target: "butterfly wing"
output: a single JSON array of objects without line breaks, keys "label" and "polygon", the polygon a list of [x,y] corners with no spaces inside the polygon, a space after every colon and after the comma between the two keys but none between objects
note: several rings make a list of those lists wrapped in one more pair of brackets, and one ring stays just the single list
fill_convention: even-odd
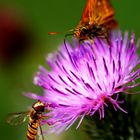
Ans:
[{"label": "butterfly wing", "polygon": [[95,14],[94,12],[95,18],[92,20],[96,20],[94,21],[99,25],[103,25],[107,28],[109,29],[113,29],[114,28],[118,26],[116,25],[118,25],[116,20],[115,19],[114,14],[115,16],[115,12],[109,0],[97,0],[97,2],[95,8],[95,12],[94,10]]},{"label": "butterfly wing", "polygon": [[86,4],[85,8],[83,12],[82,17],[80,21],[80,24],[90,24],[91,20],[94,18],[95,12],[94,13],[95,9],[95,8],[97,1],[98,0],[88,0]]},{"label": "butterfly wing", "polygon": [[11,125],[19,125],[25,122],[28,116],[29,116],[29,112],[22,112],[18,113],[15,113],[9,114],[6,120],[6,122],[10,124]]},{"label": "butterfly wing", "polygon": [[111,29],[117,27],[117,22],[114,17],[115,13],[115,12],[109,0],[88,0],[85,8],[83,12],[82,17],[79,24],[82,25],[87,25],[85,24],[93,25],[95,24],[100,25],[104,25],[106,28]]}]

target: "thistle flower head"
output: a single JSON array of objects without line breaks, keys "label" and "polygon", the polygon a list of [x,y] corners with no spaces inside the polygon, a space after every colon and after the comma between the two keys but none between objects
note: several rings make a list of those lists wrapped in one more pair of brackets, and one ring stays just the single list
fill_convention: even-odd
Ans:
[{"label": "thistle flower head", "polygon": [[119,109],[124,112],[127,112],[122,109],[120,104],[124,102],[118,99],[119,95],[136,86],[135,79],[139,78],[140,69],[133,70],[138,65],[140,61],[137,55],[136,50],[136,46],[134,42],[134,36],[133,34],[130,41],[128,38],[128,33],[125,34],[123,39],[120,32],[116,35],[112,35],[110,39],[111,47],[103,40],[99,39],[95,39],[93,43],[86,41],[80,44],[80,48],[78,43],[75,42],[74,47],[73,47],[68,43],[62,46],[58,52],[54,54],[50,54],[47,59],[48,64],[51,68],[51,71],[47,71],[44,67],[40,67],[40,71],[34,79],[34,83],[39,86],[43,88],[44,92],[44,96],[39,96],[35,94],[28,94],[31,98],[38,99],[48,104],[49,105],[50,112],[46,115],[50,115],[49,119],[45,122],[52,126],[51,132],[59,133],[65,129],[67,129],[79,118],[81,118],[79,123],[77,127],[79,126],[83,119],[86,114],[92,116],[95,112],[99,112],[100,118],[104,118],[104,107],[108,107],[108,103],[111,103],[115,110]]}]

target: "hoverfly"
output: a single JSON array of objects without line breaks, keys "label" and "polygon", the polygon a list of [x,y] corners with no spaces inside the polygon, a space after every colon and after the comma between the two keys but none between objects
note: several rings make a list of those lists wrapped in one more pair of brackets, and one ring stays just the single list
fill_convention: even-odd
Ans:
[{"label": "hoverfly", "polygon": [[[115,13],[115,12],[109,0],[88,0],[82,15],[82,17],[79,23],[74,29],[68,31],[73,33],[66,34],[65,37],[69,36],[70,35],[74,35],[79,41],[80,42],[86,40],[90,40],[95,38],[96,37],[104,39],[109,43],[109,36],[110,30],[111,30],[117,27],[117,22],[114,17]],[[57,34],[57,32],[51,32],[48,34]]]},{"label": "hoverfly", "polygon": [[29,119],[27,133],[27,139],[30,140],[44,140],[44,139],[41,127],[40,122],[43,117],[43,114],[45,110],[45,104],[42,102],[38,100],[38,101],[33,104],[31,110],[27,111],[28,112],[14,113],[9,115],[7,119],[7,123],[8,123],[12,125],[18,125],[23,123],[28,117]]}]

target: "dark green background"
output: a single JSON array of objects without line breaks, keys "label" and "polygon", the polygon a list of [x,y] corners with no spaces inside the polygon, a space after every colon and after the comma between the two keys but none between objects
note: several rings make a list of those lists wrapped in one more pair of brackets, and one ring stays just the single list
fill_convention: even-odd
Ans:
[{"label": "dark green background", "polygon": [[[20,12],[23,17],[23,19],[28,25],[33,34],[34,38],[31,50],[24,56],[17,59],[13,64],[6,67],[6,68],[0,65],[0,140],[26,140],[26,131],[27,123],[20,126],[15,127],[7,125],[4,121],[7,114],[11,112],[17,112],[26,111],[29,105],[30,107],[34,101],[23,96],[22,93],[31,91],[34,92],[41,93],[41,89],[33,85],[32,81],[33,77],[38,69],[38,64],[45,65],[45,57],[47,53],[51,52],[57,48],[59,44],[63,42],[64,34],[61,34],[53,36],[49,36],[47,33],[50,31],[66,31],[69,29],[74,28],[79,21],[84,7],[86,3],[86,0],[25,0],[0,0],[0,6],[5,6],[12,7],[16,9]],[[112,3],[116,11],[116,19],[118,20],[120,28],[124,31],[128,30],[130,32],[135,32],[138,39],[140,36],[140,0],[129,1],[131,0],[112,0]],[[81,131],[82,127],[76,131],[71,129],[64,133],[59,136],[50,135],[46,137],[47,140],[51,139],[56,140],[62,139],[73,140],[79,139],[80,140],[87,140],[84,135]]]}]

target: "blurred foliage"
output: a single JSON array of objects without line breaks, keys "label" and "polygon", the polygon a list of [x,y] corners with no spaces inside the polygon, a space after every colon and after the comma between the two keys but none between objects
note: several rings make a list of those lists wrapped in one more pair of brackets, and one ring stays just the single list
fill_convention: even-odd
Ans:
[{"label": "blurred foliage", "polygon": [[[5,118],[8,113],[26,111],[30,105],[31,106],[34,101],[26,98],[21,94],[24,92],[33,91],[31,92],[41,93],[41,89],[33,85],[32,80],[38,68],[39,64],[47,66],[45,60],[45,56],[49,53],[58,48],[58,44],[63,44],[64,34],[60,34],[52,36],[49,36],[47,33],[51,31],[66,31],[70,29],[75,27],[79,21],[81,17],[82,12],[86,3],[86,0],[73,0],[69,1],[63,0],[57,0],[53,1],[43,0],[40,1],[36,0],[0,0],[0,8],[5,8],[12,9],[17,13],[19,18],[27,28],[27,32],[30,31],[29,37],[31,40],[31,44],[28,46],[30,50],[23,54],[25,55],[20,55],[11,63],[6,66],[0,64],[0,111],[1,109],[0,118],[0,127],[1,139],[8,140],[26,139],[26,131],[27,123],[20,126],[14,127],[10,126],[5,123]],[[139,16],[139,7],[140,1],[138,0],[133,1],[123,0],[112,0],[112,3],[116,10],[116,17],[119,23],[120,28],[124,31],[127,30],[136,32],[137,39],[140,35],[140,31],[139,24],[140,21]],[[46,139],[63,139],[61,138],[69,140],[73,139],[87,140],[84,135],[79,128],[76,132],[73,126],[71,129],[59,136],[46,136]]]}]

